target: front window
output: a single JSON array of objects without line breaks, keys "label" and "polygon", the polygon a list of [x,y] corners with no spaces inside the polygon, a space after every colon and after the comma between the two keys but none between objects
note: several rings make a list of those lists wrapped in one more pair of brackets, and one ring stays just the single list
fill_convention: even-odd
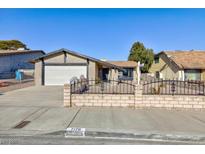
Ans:
[{"label": "front window", "polygon": [[119,71],[119,78],[122,79],[132,79],[133,77],[133,68],[125,68],[121,71]]},{"label": "front window", "polygon": [[184,70],[185,80],[201,80],[201,71],[199,70],[190,69],[188,70]]}]

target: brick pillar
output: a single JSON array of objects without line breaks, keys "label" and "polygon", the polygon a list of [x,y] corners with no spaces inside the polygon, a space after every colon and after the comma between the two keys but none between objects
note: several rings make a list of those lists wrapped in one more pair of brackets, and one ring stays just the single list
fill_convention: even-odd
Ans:
[{"label": "brick pillar", "polygon": [[141,84],[139,86],[136,82],[135,84],[135,92],[134,96],[135,94],[134,100],[135,98],[135,106],[136,108],[144,106],[143,105],[143,99],[142,95],[143,89],[141,88],[143,88]]},{"label": "brick pillar", "polygon": [[71,97],[70,88],[70,84],[64,84],[64,107],[71,107]]}]

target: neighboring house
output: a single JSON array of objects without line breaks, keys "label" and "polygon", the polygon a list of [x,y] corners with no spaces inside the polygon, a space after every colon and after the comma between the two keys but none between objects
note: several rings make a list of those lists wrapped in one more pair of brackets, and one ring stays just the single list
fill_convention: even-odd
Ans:
[{"label": "neighboring house", "polygon": [[[136,69],[137,63],[133,62],[109,62],[100,60],[72,51],[65,49],[61,49],[47,54],[32,61],[35,63],[35,84],[38,85],[62,85],[66,83],[69,83],[72,78],[75,77],[80,78],[81,74],[82,75],[89,80],[113,80],[126,79],[135,80],[136,78]],[[127,73],[120,73],[124,71]]]},{"label": "neighboring house", "polygon": [[0,50],[0,79],[10,78],[14,78],[15,76],[15,71],[19,69],[33,69],[34,71],[34,65],[29,62],[31,60],[35,58],[37,58],[45,54],[42,50]]},{"label": "neighboring house", "polygon": [[153,64],[149,70],[149,72],[153,74],[156,78],[166,79],[170,79],[189,80],[205,80],[205,51],[196,51],[193,50],[189,51],[163,51],[155,55]]}]

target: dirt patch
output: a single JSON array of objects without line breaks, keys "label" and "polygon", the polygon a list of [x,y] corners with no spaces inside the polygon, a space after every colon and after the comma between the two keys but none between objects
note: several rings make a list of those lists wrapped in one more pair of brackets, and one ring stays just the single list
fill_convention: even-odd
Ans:
[{"label": "dirt patch", "polygon": [[34,85],[34,80],[24,80],[20,82],[18,81],[12,80],[8,80],[6,81],[0,81],[1,85],[0,83],[0,94],[3,93],[10,91],[24,88],[29,87]]}]

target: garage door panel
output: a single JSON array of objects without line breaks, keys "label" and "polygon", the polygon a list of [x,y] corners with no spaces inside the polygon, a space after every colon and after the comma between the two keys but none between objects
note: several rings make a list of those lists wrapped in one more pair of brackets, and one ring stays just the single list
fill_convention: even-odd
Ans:
[{"label": "garage door panel", "polygon": [[50,66],[45,66],[45,85],[64,85],[65,83],[69,83],[71,78],[74,77],[74,76],[79,78],[81,75],[85,75],[83,76],[87,77],[87,66],[52,66],[48,65]]}]

